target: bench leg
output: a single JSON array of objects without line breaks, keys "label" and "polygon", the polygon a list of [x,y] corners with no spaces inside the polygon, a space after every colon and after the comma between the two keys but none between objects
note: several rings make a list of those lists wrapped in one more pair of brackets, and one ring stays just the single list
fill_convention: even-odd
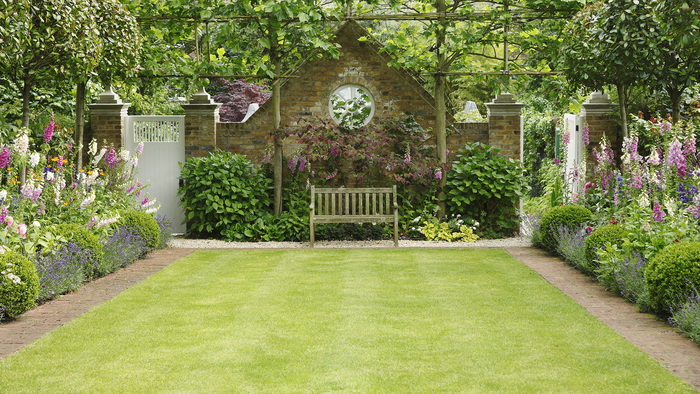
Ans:
[{"label": "bench leg", "polygon": [[395,216],[394,225],[394,246],[397,247],[398,247],[398,220]]},{"label": "bench leg", "polygon": [[314,247],[315,235],[315,230],[313,222],[310,222],[310,248],[312,248]]}]

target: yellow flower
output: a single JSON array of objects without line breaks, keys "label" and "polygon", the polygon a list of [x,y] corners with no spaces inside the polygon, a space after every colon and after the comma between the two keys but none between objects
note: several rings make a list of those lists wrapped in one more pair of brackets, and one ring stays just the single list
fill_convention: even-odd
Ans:
[{"label": "yellow flower", "polygon": [[51,159],[53,162],[57,162],[58,161],[58,157],[54,157]]},{"label": "yellow flower", "polygon": [[92,175],[93,172],[92,171],[88,171],[87,173],[88,175]]},{"label": "yellow flower", "polygon": [[104,176],[104,172],[101,171],[99,174],[99,175]]}]

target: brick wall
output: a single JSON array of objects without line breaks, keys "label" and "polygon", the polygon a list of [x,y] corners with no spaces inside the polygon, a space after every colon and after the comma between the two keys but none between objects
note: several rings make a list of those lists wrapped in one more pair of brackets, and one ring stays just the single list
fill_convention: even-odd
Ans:
[{"label": "brick wall", "polygon": [[[304,119],[311,119],[316,117],[330,118],[328,103],[334,90],[345,84],[357,84],[365,87],[375,100],[375,110],[374,119],[382,118],[409,113],[415,115],[416,121],[426,129],[435,129],[435,115],[432,96],[406,71],[396,69],[387,65],[390,60],[387,54],[378,54],[379,46],[370,40],[366,41],[357,40],[367,32],[355,22],[348,22],[337,32],[335,41],[341,46],[338,59],[317,59],[306,62],[281,86],[281,124],[286,125],[294,125]],[[246,123],[217,123],[217,148],[246,155],[255,161],[262,156],[262,151],[272,144],[272,108],[271,101],[267,101]],[[284,143],[285,154],[293,150],[296,142],[288,139]]]}]

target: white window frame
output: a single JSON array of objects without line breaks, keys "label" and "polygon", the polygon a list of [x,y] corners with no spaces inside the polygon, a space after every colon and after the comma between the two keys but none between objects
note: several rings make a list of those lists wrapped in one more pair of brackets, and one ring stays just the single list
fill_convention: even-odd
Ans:
[{"label": "white window frame", "polygon": [[[344,98],[340,93],[349,89],[349,100],[346,100],[345,107],[343,114],[351,111],[350,110],[351,100],[359,98],[360,93],[369,98],[369,102],[364,104],[359,108],[369,108],[370,110],[369,114],[363,121],[360,127],[367,125],[373,118],[375,111],[375,101],[368,88],[355,84],[344,84],[336,89],[332,94],[328,104],[329,112],[334,122],[340,125],[341,121],[334,110],[334,99],[336,96]],[[358,112],[359,109],[354,111],[354,112]]]}]

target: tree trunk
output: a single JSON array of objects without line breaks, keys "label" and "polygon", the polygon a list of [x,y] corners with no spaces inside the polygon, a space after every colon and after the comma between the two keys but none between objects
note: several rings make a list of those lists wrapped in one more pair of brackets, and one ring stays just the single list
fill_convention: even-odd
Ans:
[{"label": "tree trunk", "polygon": [[[31,85],[29,82],[28,70],[25,70],[25,74],[23,82],[22,103],[22,120],[21,127],[28,129],[29,127],[30,109],[31,89]],[[19,177],[20,185],[24,185],[26,181],[26,164],[22,163],[19,169]]]},{"label": "tree trunk", "polygon": [[[617,85],[619,104],[620,109],[621,127],[621,131],[623,139],[628,137],[628,103],[629,91],[627,87],[621,84]],[[619,140],[618,143],[622,143]]]},{"label": "tree trunk", "polygon": [[[435,77],[435,81],[436,141],[437,156],[440,163],[444,168],[447,161],[446,156],[446,115],[445,92],[445,66],[447,62],[446,55],[442,48],[445,42],[446,21],[445,17],[446,7],[444,0],[436,0],[436,6],[439,17],[438,23],[439,23],[437,35],[437,68]],[[443,217],[446,213],[445,191],[446,179],[446,175],[443,170],[442,176],[438,181],[438,217]]]},{"label": "tree trunk", "polygon": [[[273,123],[274,131],[272,132],[276,133],[280,126],[281,120],[281,112],[280,79],[281,63],[277,46],[277,39],[274,34],[270,34],[270,58],[273,64],[275,74],[272,87]],[[282,214],[283,205],[283,157],[282,140],[276,136],[273,137],[274,145],[274,159],[273,163],[274,169],[274,214]]]},{"label": "tree trunk", "polygon": [[28,80],[28,77],[25,71],[25,77],[23,81],[22,102],[22,120],[21,127],[25,128],[29,128],[30,108],[31,90],[31,86]]},{"label": "tree trunk", "polygon": [[85,107],[85,96],[86,82],[78,82],[76,88],[76,119],[74,135],[74,141],[78,150],[76,160],[76,167],[78,171],[82,168],[82,160],[84,129]]},{"label": "tree trunk", "polygon": [[675,124],[680,120],[680,102],[682,93],[684,89],[670,88],[666,90],[671,100],[672,104],[672,123]]}]

